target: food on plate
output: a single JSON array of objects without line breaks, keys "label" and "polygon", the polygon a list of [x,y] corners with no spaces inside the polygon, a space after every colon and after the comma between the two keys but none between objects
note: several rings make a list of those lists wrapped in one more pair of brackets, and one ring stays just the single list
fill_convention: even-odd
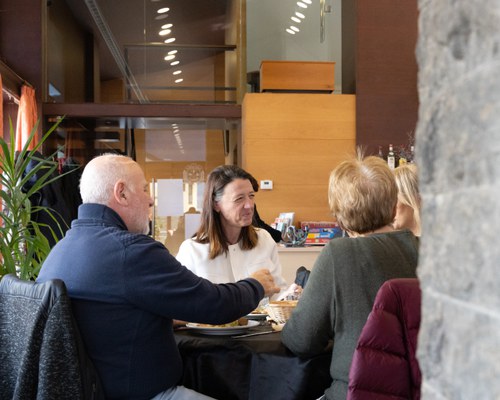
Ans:
[{"label": "food on plate", "polygon": [[200,323],[196,325],[200,327],[219,328],[226,328],[231,327],[244,326],[248,325],[248,319],[244,318],[238,318],[240,319],[224,324],[204,324]]},{"label": "food on plate", "polygon": [[283,328],[285,324],[283,323],[279,324],[273,323],[271,323],[271,328],[272,326],[273,331],[281,331]]},{"label": "food on plate", "polygon": [[250,313],[251,314],[267,314],[267,312],[265,308],[265,306],[261,306],[257,308]]}]

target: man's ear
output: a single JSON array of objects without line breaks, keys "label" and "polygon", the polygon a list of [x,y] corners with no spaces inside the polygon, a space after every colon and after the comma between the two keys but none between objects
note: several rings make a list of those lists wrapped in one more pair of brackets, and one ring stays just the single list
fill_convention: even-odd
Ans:
[{"label": "man's ear", "polygon": [[126,205],[127,203],[127,195],[125,192],[125,185],[123,181],[118,181],[114,186],[114,198],[117,203],[122,205]]}]

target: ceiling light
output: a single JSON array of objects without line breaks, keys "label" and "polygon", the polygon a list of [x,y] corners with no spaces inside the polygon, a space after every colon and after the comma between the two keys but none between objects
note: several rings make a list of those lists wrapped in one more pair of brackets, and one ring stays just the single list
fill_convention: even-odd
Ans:
[{"label": "ceiling light", "polygon": [[297,5],[302,8],[307,8],[308,6],[304,3],[300,1],[296,3],[298,4]]},{"label": "ceiling light", "polygon": [[181,62],[177,60],[172,62],[171,61],[170,65],[173,66],[177,65]]},{"label": "ceiling light", "polygon": [[176,56],[174,55],[168,55],[164,57],[164,61],[165,60],[167,61],[175,59]]},{"label": "ceiling light", "polygon": [[305,4],[311,5],[312,3],[312,1],[310,0],[302,0],[302,2],[307,3]]},{"label": "ceiling light", "polygon": [[171,9],[167,7],[164,7],[157,10],[158,15],[159,14],[163,14],[166,13]]},{"label": "ceiling light", "polygon": [[175,54],[179,51],[177,50],[170,50],[168,53],[170,55]]},{"label": "ceiling light", "polygon": [[295,12],[295,15],[300,18],[303,19],[305,18],[305,15],[299,12]]},{"label": "ceiling light", "polygon": [[287,28],[286,31],[287,32],[290,34],[293,34],[294,36],[295,32],[289,28]]},{"label": "ceiling light", "polygon": [[177,70],[173,72],[173,75],[177,75],[182,73],[182,70]]},{"label": "ceiling light", "polygon": [[301,23],[301,19],[297,18],[299,17],[292,16],[291,19],[293,21],[297,23]]},{"label": "ceiling light", "polygon": [[168,35],[172,32],[171,29],[163,29],[165,30],[161,30],[159,33],[160,36],[164,36]]},{"label": "ceiling light", "polygon": [[175,41],[176,39],[172,37],[173,38],[169,38],[164,41],[166,43],[171,43]]},{"label": "ceiling light", "polygon": [[290,29],[296,32],[299,32],[300,30],[300,29],[294,26],[290,26]]},{"label": "ceiling light", "polygon": [[184,81],[182,80],[184,79],[181,78],[177,79],[174,81],[176,83],[180,83]]},{"label": "ceiling light", "polygon": [[171,23],[167,23],[169,24],[162,25],[161,28],[162,29],[169,29],[173,27],[173,24]]},{"label": "ceiling light", "polygon": [[156,16],[155,15],[155,20],[160,20],[164,19],[168,17],[168,14],[161,14]]}]

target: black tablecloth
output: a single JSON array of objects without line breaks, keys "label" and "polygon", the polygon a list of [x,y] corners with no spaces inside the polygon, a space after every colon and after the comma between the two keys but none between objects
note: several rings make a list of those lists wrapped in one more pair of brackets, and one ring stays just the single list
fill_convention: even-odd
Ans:
[{"label": "black tablecloth", "polygon": [[[235,399],[248,400],[314,400],[321,396],[330,383],[329,369],[331,354],[327,353],[308,359],[301,359],[295,356],[282,345],[279,333],[242,338],[202,335],[192,331],[176,331],[176,339],[184,364],[182,385],[220,400],[231,400]],[[271,329],[268,327],[251,328],[248,333]]]}]

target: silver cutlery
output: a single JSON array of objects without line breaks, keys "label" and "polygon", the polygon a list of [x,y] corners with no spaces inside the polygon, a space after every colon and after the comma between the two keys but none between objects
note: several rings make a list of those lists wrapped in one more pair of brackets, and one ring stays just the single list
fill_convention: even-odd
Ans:
[{"label": "silver cutlery", "polygon": [[272,330],[270,331],[258,332],[245,334],[232,336],[230,337],[234,338],[241,338],[255,336],[269,334],[278,332],[279,331]]}]

